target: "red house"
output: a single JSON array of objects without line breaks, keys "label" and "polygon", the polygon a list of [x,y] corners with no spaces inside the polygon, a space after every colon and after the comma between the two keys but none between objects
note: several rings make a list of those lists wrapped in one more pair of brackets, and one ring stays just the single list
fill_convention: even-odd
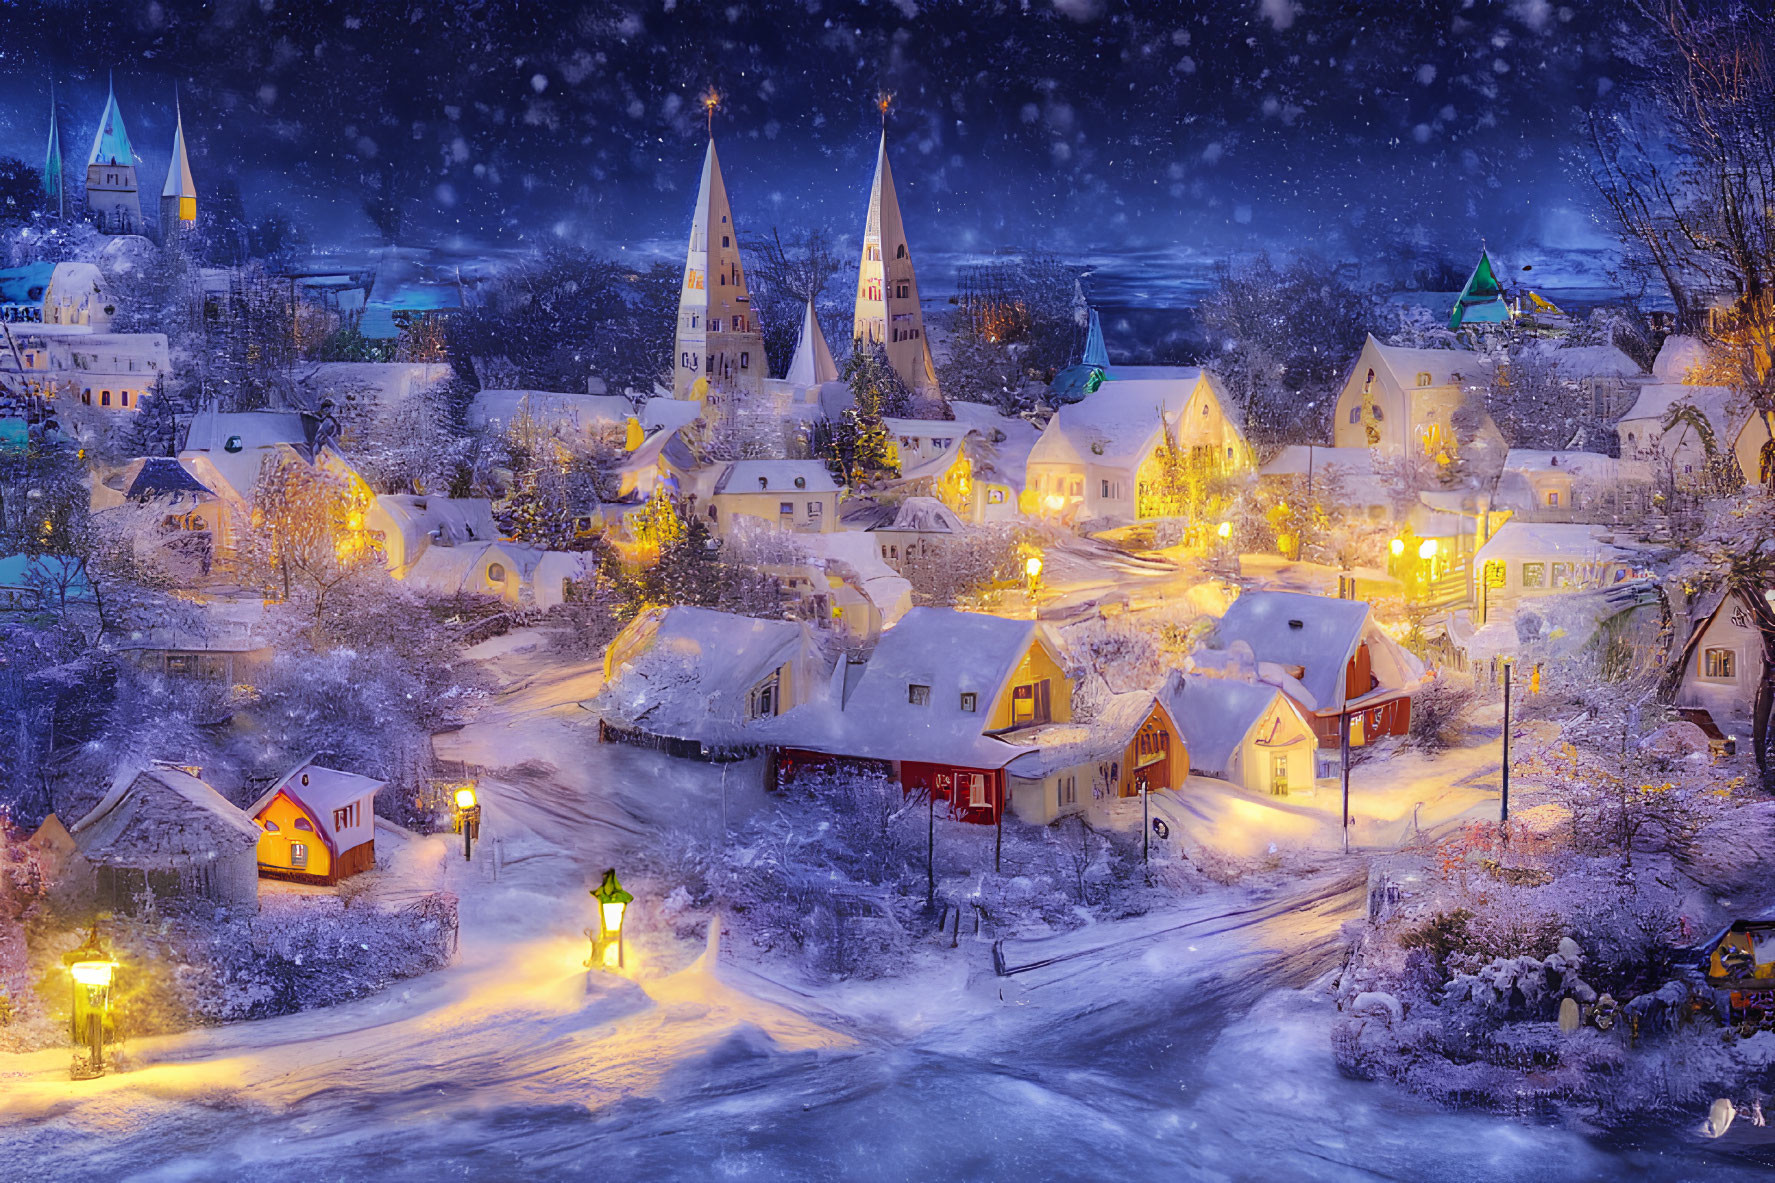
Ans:
[{"label": "red house", "polygon": [[1215,628],[1212,646],[1224,656],[1255,661],[1257,679],[1276,685],[1309,718],[1321,749],[1340,749],[1343,720],[1349,718],[1351,746],[1361,746],[1378,737],[1408,733],[1412,696],[1425,676],[1425,666],[1377,626],[1368,602],[1282,591],[1252,591],[1235,601]]},{"label": "red house", "polygon": [[1023,740],[1032,728],[1071,721],[1071,686],[1060,664],[1058,643],[1036,622],[935,608],[915,608],[884,634],[866,664],[846,678],[837,703],[784,720],[776,769],[780,779],[791,779],[800,770],[838,760],[875,762],[894,771],[906,792],[929,791],[960,820],[994,825],[1009,801],[1006,765],[1033,749]]}]

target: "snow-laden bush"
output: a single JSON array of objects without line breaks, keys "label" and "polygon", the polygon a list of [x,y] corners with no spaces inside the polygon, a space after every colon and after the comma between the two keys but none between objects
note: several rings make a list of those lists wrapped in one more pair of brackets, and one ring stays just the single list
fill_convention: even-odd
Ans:
[{"label": "snow-laden bush", "polygon": [[1477,696],[1471,686],[1456,682],[1445,676],[1439,676],[1412,696],[1408,737],[1414,746],[1426,752],[1435,753],[1462,746],[1470,731],[1470,713]]}]

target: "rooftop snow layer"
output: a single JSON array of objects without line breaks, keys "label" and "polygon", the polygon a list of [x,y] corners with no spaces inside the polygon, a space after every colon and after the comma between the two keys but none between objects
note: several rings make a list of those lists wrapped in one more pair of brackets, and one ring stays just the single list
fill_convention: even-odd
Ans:
[{"label": "rooftop snow layer", "polygon": [[824,462],[812,460],[741,460],[729,464],[715,486],[714,493],[800,493],[833,492],[838,488]]}]

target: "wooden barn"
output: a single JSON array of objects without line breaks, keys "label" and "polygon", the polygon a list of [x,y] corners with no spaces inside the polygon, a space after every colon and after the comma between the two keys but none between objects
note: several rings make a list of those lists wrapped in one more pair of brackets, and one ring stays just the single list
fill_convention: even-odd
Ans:
[{"label": "wooden barn", "polygon": [[100,905],[131,912],[144,899],[208,900],[232,907],[257,908],[257,871],[253,854],[259,832],[251,819],[192,771],[158,764],[124,768],[100,802],[70,830],[78,854],[93,870]]}]

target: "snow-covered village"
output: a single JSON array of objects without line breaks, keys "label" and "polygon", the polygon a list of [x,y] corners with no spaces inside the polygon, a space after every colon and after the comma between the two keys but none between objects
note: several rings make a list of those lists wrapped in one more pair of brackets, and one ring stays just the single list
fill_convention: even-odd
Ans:
[{"label": "snow-covered village", "polygon": [[1409,6],[1342,0],[738,0],[123,3],[0,10],[0,1178],[42,1180],[681,1180],[1752,1180],[1775,1171],[1775,58],[1775,17],[1738,0],[1477,0]]}]

